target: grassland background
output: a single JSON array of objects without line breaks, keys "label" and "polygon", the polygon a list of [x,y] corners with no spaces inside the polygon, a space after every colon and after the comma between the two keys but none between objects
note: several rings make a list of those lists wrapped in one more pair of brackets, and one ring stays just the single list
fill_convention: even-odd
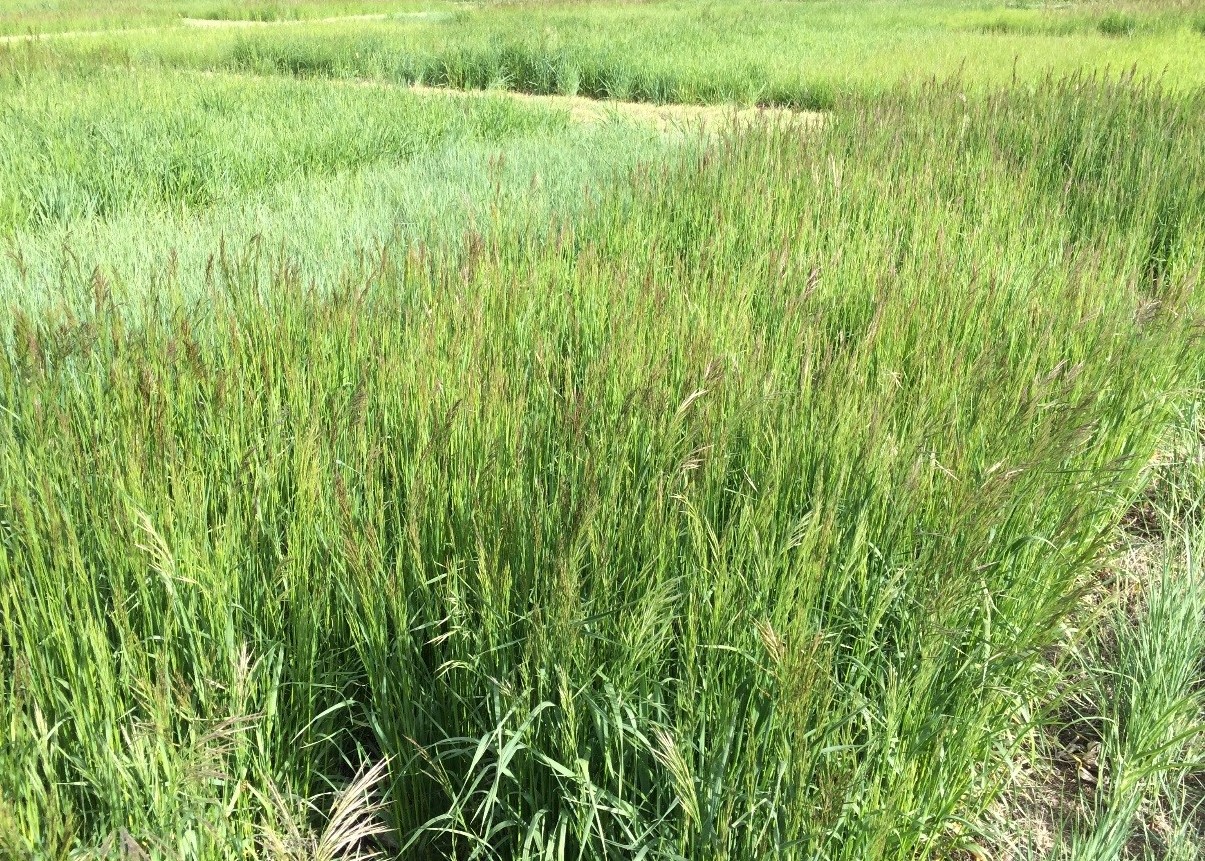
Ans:
[{"label": "grassland background", "polygon": [[[1199,272],[1205,259],[1205,43],[1199,6],[1079,4],[1049,9],[930,3],[370,4],[87,6],[3,3],[0,19],[9,30],[125,30],[0,44],[0,345],[0,853],[14,857],[345,858],[373,851],[419,858],[1191,858],[1199,856],[1205,624]],[[828,108],[826,120],[661,128],[620,113],[589,125],[537,101],[408,92],[407,83],[663,101]],[[181,16],[276,21],[195,27]],[[386,20],[294,21],[369,12]]]},{"label": "grassland background", "polygon": [[1190,10],[1152,6],[1124,8],[1072,4],[1051,8],[1001,8],[920,3],[868,2],[644,3],[591,6],[576,4],[503,4],[481,14],[469,8],[435,10],[431,15],[396,15],[382,21],[324,24],[270,29],[210,28],[202,35],[183,27],[72,42],[106,54],[185,67],[381,79],[454,87],[495,88],[652,102],[776,104],[827,110],[848,91],[881,92],[902,79],[958,76],[969,84],[1000,83],[1088,69],[1119,73],[1136,68],[1174,88],[1193,88],[1205,83],[1201,60],[1201,20]]},{"label": "grassland background", "polygon": [[0,7],[0,32],[12,35],[29,34],[51,34],[175,26],[183,20],[211,21],[285,22],[349,16],[384,15],[438,9],[452,6],[443,2],[419,3],[410,0],[355,0],[344,2],[328,0],[268,0],[264,2],[224,2],[220,0],[129,0],[125,2],[96,3],[89,0],[6,0]]}]

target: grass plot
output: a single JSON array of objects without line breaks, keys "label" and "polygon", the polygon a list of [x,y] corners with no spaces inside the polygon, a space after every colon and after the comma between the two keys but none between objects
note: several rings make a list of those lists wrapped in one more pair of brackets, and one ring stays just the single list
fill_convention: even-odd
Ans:
[{"label": "grass plot", "polygon": [[[1205,251],[1205,105],[1153,86],[1078,78],[973,97],[939,86],[858,102],[822,129],[745,128],[679,159],[636,167],[588,210],[539,234],[499,231],[437,266],[417,247],[321,295],[287,265],[265,273],[254,256],[217,258],[203,294],[135,326],[99,294],[84,311],[13,315],[0,370],[0,843],[10,855],[136,845],[149,855],[218,859],[339,855],[374,848],[405,858],[954,858],[977,845],[986,812],[1011,786],[1015,751],[1041,728],[1052,675],[1043,663],[1099,570],[1177,406],[1201,380],[1197,278]],[[1110,735],[1109,750],[1145,781],[1142,752],[1163,737],[1154,725]],[[1187,664],[1138,641],[1126,655],[1139,683]],[[1101,798],[1106,822],[1130,827],[1129,791]],[[1116,700],[1129,714],[1156,715],[1184,686],[1169,684],[1163,701]]]}]

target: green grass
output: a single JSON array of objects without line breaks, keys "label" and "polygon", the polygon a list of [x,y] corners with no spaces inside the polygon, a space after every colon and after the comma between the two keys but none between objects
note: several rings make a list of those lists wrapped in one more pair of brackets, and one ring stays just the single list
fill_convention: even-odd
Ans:
[{"label": "green grass", "polygon": [[[1192,401],[1174,423],[1175,429],[1150,471],[1151,479],[1119,538],[1122,555],[1088,586],[1080,636],[1069,637],[1063,672],[1062,716],[1047,739],[1055,758],[1070,762],[1080,790],[1064,800],[1071,817],[1065,833],[1051,846],[1039,846],[1019,828],[1015,836],[1024,848],[1013,857],[1185,859],[1199,858],[1202,841],[1200,778],[1205,743],[1205,693],[1201,686],[1201,665],[1205,658],[1203,580],[1205,468],[1200,401]],[[1024,823],[1028,813],[1016,811]]]},{"label": "green grass", "polygon": [[1114,658],[1110,671],[1094,676],[1105,683],[1096,691],[1097,703],[1090,713],[1105,718],[1087,731],[1097,736],[1100,751],[1098,767],[1106,780],[1098,792],[1099,813],[1089,833],[1075,837],[1068,856],[1079,859],[1118,858],[1128,843],[1144,803],[1166,794],[1174,804],[1185,774],[1199,768],[1199,747],[1203,701],[1199,691],[1200,667],[1205,655],[1205,609],[1200,552],[1204,549],[1201,534],[1173,535],[1174,555],[1164,563],[1135,623],[1130,621],[1122,607],[1112,625],[1114,636],[1109,646]]},{"label": "green grass", "polygon": [[[149,2],[105,7],[0,0],[0,29],[157,29],[0,44],[0,858],[393,858],[569,859],[959,859],[974,855],[1082,859],[1197,857],[1205,720],[1202,570],[1205,203],[1205,73],[1198,5],[1157,3],[1019,6],[949,2],[390,5],[385,22],[295,23],[386,4]],[[821,125],[774,121],[685,135],[620,117],[584,125],[536,100],[409,94],[409,82],[665,102],[780,104],[833,109]],[[1066,816],[1043,837],[1033,799],[1054,787]],[[182,25],[180,15],[280,22],[279,26]]]},{"label": "green grass", "polygon": [[[137,60],[206,68],[312,76],[365,77],[466,88],[498,87],[533,93],[553,93],[664,103],[745,103],[828,109],[849,93],[882,93],[901,81],[957,77],[976,89],[1018,80],[1032,83],[1047,75],[1091,70],[1159,75],[1167,87],[1186,91],[1205,85],[1205,47],[1193,25],[1194,7],[1081,7],[1029,10],[951,2],[741,2],[699,3],[667,1],[637,4],[503,4],[463,9],[452,15],[339,25],[289,27],[288,31],[224,29],[202,35],[172,31],[101,40],[111,50],[125,51]],[[82,39],[81,51],[98,43]]]},{"label": "green grass", "polygon": [[308,180],[378,163],[401,162],[455,140],[499,141],[509,136],[564,129],[568,119],[519,104],[496,100],[422,99],[399,89],[337,86],[309,87],[284,79],[211,78],[137,70],[66,66],[23,46],[0,48],[0,59],[9,66],[0,75],[5,122],[0,126],[3,184],[0,196],[0,233],[153,210],[183,212],[223,203],[288,180]]},{"label": "green grass", "polygon": [[182,18],[235,21],[284,22],[353,15],[388,15],[449,7],[447,1],[418,2],[414,0],[268,0],[264,2],[225,2],[221,0],[122,0],[100,3],[89,0],[0,0],[0,34],[48,34],[167,27],[177,24]]},{"label": "green grass", "polygon": [[393,0],[353,0],[349,2],[333,2],[329,0],[271,0],[262,3],[228,2],[214,0],[208,5],[192,4],[183,16],[213,21],[281,22],[350,16],[387,16],[429,13],[456,7],[445,0],[436,0],[428,3],[411,0],[400,2]]},{"label": "green grass", "polygon": [[17,306],[32,314],[49,306],[88,308],[98,275],[126,313],[135,318],[159,296],[194,297],[206,294],[206,263],[222,252],[259,254],[266,280],[277,264],[290,266],[313,288],[326,291],[372,266],[383,250],[393,255],[420,244],[434,257],[456,257],[475,234],[545,230],[552,220],[582,210],[597,194],[597,187],[622,174],[641,158],[649,159],[664,151],[664,144],[638,126],[619,124],[610,127],[523,135],[495,144],[463,139],[405,161],[376,163],[360,170],[287,181],[267,191],[247,195],[183,216],[171,211],[146,211],[19,231],[8,239],[8,254],[0,260],[0,319]]},{"label": "green grass", "polygon": [[1007,4],[1003,8],[985,9],[966,8],[953,13],[949,22],[960,28],[998,36],[1045,36],[1062,37],[1063,43],[1069,45],[1086,35],[1098,34],[1115,37],[1143,36],[1150,38],[1166,36],[1191,25],[1195,7],[1191,4],[1150,3],[1146,4],[1084,4]]},{"label": "green grass", "polygon": [[[670,144],[652,129],[619,120],[588,127],[573,125],[565,113],[503,99],[417,96],[399,88],[129,68],[107,69],[74,62],[48,46],[0,46],[0,89],[8,120],[0,128],[6,158],[0,164],[0,230],[8,251],[0,260],[0,317],[10,317],[11,309],[88,308],[97,279],[134,318],[156,297],[204,295],[210,258],[255,247],[270,273],[273,261],[290,267],[316,287],[329,290],[381,253],[404,253],[407,245],[423,245],[432,256],[454,256],[470,233],[545,229],[555,213],[563,217],[586,206],[597,186],[667,149]],[[673,142],[673,148],[693,145],[686,136]]]},{"label": "green grass", "polygon": [[[50,855],[129,839],[166,858],[295,857],[365,820],[363,781],[330,825],[332,796],[378,761],[379,846],[407,857],[948,858],[977,837],[975,823],[1008,785],[1016,737],[1032,730],[1051,683],[1042,659],[1061,639],[1084,582],[1099,571],[1177,406],[1201,380],[1196,279],[1205,255],[1205,105],[1148,85],[1074,78],[968,98],[949,85],[852,100],[824,129],[759,127],[630,171],[594,201],[540,233],[500,228],[438,264],[415,246],[322,293],[281,260],[269,272],[254,251],[218,256],[195,294],[133,324],[99,284],[91,308],[13,314],[0,367],[0,727],[0,847]],[[1129,664],[1140,681],[1181,659],[1148,660],[1138,645]]]}]

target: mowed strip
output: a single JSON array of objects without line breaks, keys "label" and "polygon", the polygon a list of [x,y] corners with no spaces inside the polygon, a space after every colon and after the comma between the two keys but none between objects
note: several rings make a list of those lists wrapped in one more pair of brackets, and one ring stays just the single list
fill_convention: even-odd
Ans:
[{"label": "mowed strip", "polygon": [[181,17],[177,24],[165,24],[141,27],[20,33],[0,36],[0,44],[38,41],[44,39],[60,39],[156,32],[176,29],[177,26],[211,29],[226,28],[233,29],[246,28],[257,29],[292,26],[306,24],[332,24],[377,21],[384,21],[394,17],[414,17],[414,13],[391,16],[386,13],[367,14],[274,20],[228,19],[214,19]]},{"label": "mowed strip", "polygon": [[412,84],[409,91],[427,95],[446,95],[471,98],[501,96],[522,102],[567,112],[573,121],[584,124],[597,124],[619,119],[633,121],[652,126],[663,132],[682,131],[700,128],[714,130],[763,122],[814,125],[824,121],[827,112],[794,110],[780,107],[740,108],[734,105],[706,105],[656,104],[641,102],[593,99],[579,96],[538,95],[506,90],[465,90]]},{"label": "mowed strip", "polygon": [[55,32],[39,32],[4,35],[0,36],[0,44],[25,43],[34,43],[46,39],[74,38],[92,36],[157,32],[168,29],[166,26],[149,26],[132,28],[97,30],[78,30]]}]

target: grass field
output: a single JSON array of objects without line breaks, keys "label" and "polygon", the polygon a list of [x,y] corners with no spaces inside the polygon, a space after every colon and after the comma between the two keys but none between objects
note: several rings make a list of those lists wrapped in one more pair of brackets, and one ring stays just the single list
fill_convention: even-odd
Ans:
[{"label": "grass field", "polygon": [[269,27],[179,27],[71,40],[76,49],[143,64],[307,76],[352,77],[467,88],[493,88],[661,103],[740,103],[830,109],[849,93],[883,93],[902,80],[957,77],[973,86],[1037,80],[1048,74],[1098,70],[1116,74],[1135,69],[1176,90],[1205,86],[1201,19],[1190,10],[1144,5],[1111,11],[1107,6],[1066,4],[1052,8],[992,8],[940,2],[746,2],[692,2],[593,4],[569,3],[503,4],[486,8],[437,6],[427,13],[393,13],[380,20]]},{"label": "grass field", "polygon": [[[1205,508],[1205,304],[1205,21],[1197,4],[761,3],[205,4],[141,2],[109,7],[0,1],[0,28],[68,34],[0,43],[0,858],[135,859],[1036,859],[1201,858],[1205,844]],[[517,97],[504,91],[664,103],[665,110]],[[733,112],[757,104],[826,111],[817,115]]]},{"label": "grass field", "polygon": [[428,4],[417,0],[268,0],[264,2],[244,2],[240,0],[120,0],[116,2],[98,3],[87,0],[4,0],[0,5],[0,34],[14,35],[79,33],[107,30],[123,30],[172,27],[188,21],[273,22],[295,22],[354,16],[384,16],[456,8],[456,4],[437,0]]}]

